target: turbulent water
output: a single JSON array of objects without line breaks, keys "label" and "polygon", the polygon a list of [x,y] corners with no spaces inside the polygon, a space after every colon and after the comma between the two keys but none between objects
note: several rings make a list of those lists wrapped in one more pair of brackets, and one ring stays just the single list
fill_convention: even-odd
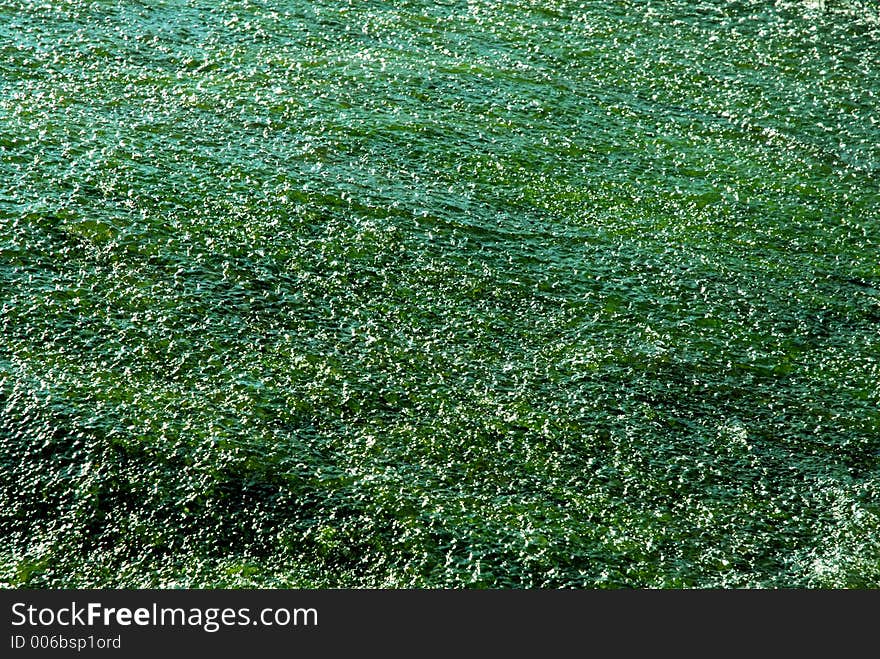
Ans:
[{"label": "turbulent water", "polygon": [[8,587],[352,587],[539,588],[880,587],[880,8],[869,1],[412,1],[0,0],[0,582]]}]

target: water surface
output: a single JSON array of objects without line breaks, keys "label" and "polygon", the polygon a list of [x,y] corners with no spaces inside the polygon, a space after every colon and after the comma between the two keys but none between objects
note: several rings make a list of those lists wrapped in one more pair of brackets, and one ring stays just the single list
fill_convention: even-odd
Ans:
[{"label": "water surface", "polygon": [[493,587],[537,588],[880,587],[880,115],[880,12],[873,2],[637,1],[388,2],[0,0],[0,582],[13,587]]}]

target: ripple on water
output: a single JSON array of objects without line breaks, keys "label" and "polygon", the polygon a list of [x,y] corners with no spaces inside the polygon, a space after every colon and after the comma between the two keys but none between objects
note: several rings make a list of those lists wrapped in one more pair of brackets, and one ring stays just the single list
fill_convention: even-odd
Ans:
[{"label": "ripple on water", "polygon": [[593,587],[877,587],[880,286],[877,175],[878,11],[861,0],[779,2],[570,3],[286,2],[42,3],[19,0],[0,6],[0,329],[0,511],[2,582],[12,586]]}]

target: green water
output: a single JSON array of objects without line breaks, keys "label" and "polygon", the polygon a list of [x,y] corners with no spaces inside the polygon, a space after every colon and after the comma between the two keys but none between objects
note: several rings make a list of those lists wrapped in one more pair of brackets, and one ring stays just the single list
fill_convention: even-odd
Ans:
[{"label": "green water", "polygon": [[252,1],[0,0],[0,582],[7,587],[500,587],[535,588],[880,587],[880,7],[868,0],[603,2]]}]

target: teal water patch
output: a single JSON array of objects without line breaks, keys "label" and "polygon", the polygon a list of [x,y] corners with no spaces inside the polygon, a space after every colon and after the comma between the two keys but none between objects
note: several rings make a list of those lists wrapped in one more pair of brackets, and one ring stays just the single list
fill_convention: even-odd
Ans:
[{"label": "teal water patch", "polygon": [[880,587],[880,218],[878,117],[880,12],[869,2],[469,2],[72,2],[0,2],[0,527],[0,580],[9,587],[360,587],[535,588]]}]

